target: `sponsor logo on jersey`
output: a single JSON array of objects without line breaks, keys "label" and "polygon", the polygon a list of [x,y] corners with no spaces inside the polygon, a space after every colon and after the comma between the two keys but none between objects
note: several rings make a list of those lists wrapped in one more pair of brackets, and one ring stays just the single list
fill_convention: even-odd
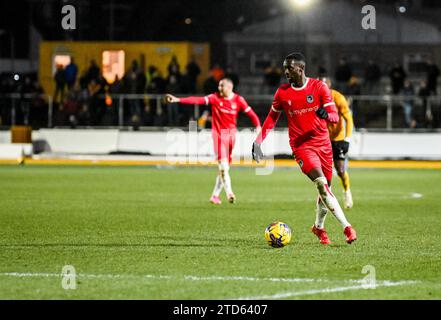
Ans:
[{"label": "sponsor logo on jersey", "polygon": [[319,107],[318,106],[314,106],[314,107],[307,108],[296,110],[288,110],[288,112],[289,116],[293,117],[295,115],[301,115],[305,113],[312,112],[313,112],[317,111]]},{"label": "sponsor logo on jersey", "polygon": [[313,103],[314,101],[314,96],[312,95],[307,95],[307,98],[306,99],[308,103]]}]

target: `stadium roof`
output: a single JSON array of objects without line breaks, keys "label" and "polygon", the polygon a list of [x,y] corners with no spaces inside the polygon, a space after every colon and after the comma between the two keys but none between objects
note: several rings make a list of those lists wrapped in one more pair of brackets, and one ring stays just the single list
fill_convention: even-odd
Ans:
[{"label": "stadium roof", "polygon": [[226,42],[251,42],[258,41],[277,42],[282,40],[288,42],[329,43],[354,44],[358,43],[387,44],[419,44],[423,43],[434,44],[441,44],[441,33],[435,25],[409,18],[399,13],[393,14],[381,11],[381,7],[376,10],[376,30],[364,30],[361,25],[362,17],[361,6],[355,6],[346,2],[338,1],[314,6],[303,11],[292,12],[270,20],[245,27],[242,32],[230,32],[225,37]]}]

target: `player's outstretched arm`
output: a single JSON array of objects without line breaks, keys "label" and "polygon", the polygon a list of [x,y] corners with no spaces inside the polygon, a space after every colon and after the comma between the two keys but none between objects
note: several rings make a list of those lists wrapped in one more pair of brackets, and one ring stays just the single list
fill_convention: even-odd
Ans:
[{"label": "player's outstretched arm", "polygon": [[180,98],[174,96],[170,94],[166,94],[166,99],[167,103],[178,103],[180,102]]},{"label": "player's outstretched arm", "polygon": [[174,96],[170,94],[167,94],[166,96],[166,100],[168,103],[172,103],[191,104],[197,104],[201,105],[208,104],[208,98],[204,97],[191,97],[179,98]]}]

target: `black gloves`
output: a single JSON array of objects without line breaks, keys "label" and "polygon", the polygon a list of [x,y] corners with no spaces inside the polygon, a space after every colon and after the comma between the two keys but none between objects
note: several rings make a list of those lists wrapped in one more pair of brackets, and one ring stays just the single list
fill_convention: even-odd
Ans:
[{"label": "black gloves", "polygon": [[316,114],[319,118],[323,119],[327,119],[329,116],[327,112],[324,107],[320,107],[316,112]]},{"label": "black gloves", "polygon": [[260,146],[257,142],[254,142],[252,148],[252,154],[253,160],[254,160],[258,163],[261,161],[259,160],[263,158],[263,156],[264,156]]}]

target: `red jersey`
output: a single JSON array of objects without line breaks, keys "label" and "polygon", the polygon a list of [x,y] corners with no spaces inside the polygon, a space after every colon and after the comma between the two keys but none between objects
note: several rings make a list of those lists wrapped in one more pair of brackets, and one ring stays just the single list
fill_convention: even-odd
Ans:
[{"label": "red jersey", "polygon": [[[335,116],[337,111],[330,92],[326,84],[319,80],[311,78],[307,78],[305,84],[300,88],[293,87],[291,84],[283,84],[276,92],[272,106],[272,111],[279,112],[284,111],[288,120],[289,135],[290,145],[293,150],[299,148],[307,146],[312,147],[319,147],[330,144],[327,122],[335,122]],[[317,117],[316,112],[321,107],[325,107],[330,117],[326,120]]]},{"label": "red jersey", "polygon": [[188,104],[200,104],[211,105],[212,113],[212,129],[214,133],[221,133],[222,130],[233,132],[237,131],[237,118],[240,112],[244,112],[249,116],[256,127],[260,127],[260,122],[257,116],[243,97],[235,93],[230,96],[232,97],[222,97],[218,92],[204,97],[195,97],[181,98],[179,103]]}]

